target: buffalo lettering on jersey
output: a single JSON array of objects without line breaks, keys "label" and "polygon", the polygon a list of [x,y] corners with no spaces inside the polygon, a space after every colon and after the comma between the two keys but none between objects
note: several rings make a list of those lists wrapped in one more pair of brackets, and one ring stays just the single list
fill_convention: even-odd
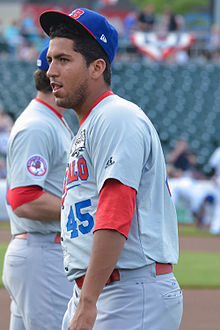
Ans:
[{"label": "buffalo lettering on jersey", "polygon": [[62,202],[62,206],[68,190],[75,187],[74,186],[81,184],[79,183],[87,180],[89,176],[88,169],[86,161],[83,157],[78,158],[80,159],[76,159],[71,162],[68,166],[65,175],[64,184]]},{"label": "buffalo lettering on jersey", "polygon": [[68,174],[66,178],[66,185],[68,185],[79,180],[84,181],[88,179],[88,168],[86,162],[86,160],[82,157],[78,159],[73,161],[69,165],[68,170]]},{"label": "buffalo lettering on jersey", "polygon": [[[94,226],[94,221],[93,217],[89,214],[89,209],[91,205],[91,199],[80,201],[72,205],[67,205],[68,209],[68,214],[66,226],[67,230],[70,234],[70,238],[75,238],[79,236],[79,234],[85,235],[91,232],[91,231]],[[89,176],[87,164],[85,158],[81,157],[77,160],[76,158],[69,163],[66,171],[62,201],[62,207],[66,196],[69,190],[81,184],[82,182],[87,180]]]}]

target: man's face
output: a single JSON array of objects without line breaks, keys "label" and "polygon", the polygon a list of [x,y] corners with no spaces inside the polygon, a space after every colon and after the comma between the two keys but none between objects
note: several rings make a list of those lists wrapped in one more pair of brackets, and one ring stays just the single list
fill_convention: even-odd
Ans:
[{"label": "man's face", "polygon": [[47,56],[50,66],[47,73],[51,84],[57,105],[63,107],[67,108],[71,108],[77,111],[83,104],[86,100],[88,91],[89,75],[89,69],[86,64],[84,57],[79,53],[74,51],[73,42],[72,40],[65,38],[56,37],[50,41],[49,48]]}]

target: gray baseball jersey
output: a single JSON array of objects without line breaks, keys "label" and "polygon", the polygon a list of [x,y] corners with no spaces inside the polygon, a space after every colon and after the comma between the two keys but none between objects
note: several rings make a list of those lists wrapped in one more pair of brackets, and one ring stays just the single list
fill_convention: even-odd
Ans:
[{"label": "gray baseball jersey", "polygon": [[[33,185],[41,186],[44,190],[53,194],[59,197],[62,195],[63,179],[67,161],[67,155],[72,137],[71,132],[66,123],[57,116],[52,110],[50,111],[47,106],[43,104],[34,98],[28,106],[16,121],[11,133],[8,146],[7,165],[7,182],[10,188],[23,187]],[[13,211],[10,205],[7,205],[7,208],[11,224],[12,235],[25,232],[37,232],[46,234],[52,232],[60,232],[60,223],[57,219],[53,222],[44,222],[22,218],[18,218]]]},{"label": "gray baseball jersey", "polygon": [[138,106],[115,95],[111,95],[104,98],[94,107],[81,125],[79,130],[72,143],[69,159],[69,165],[66,172],[61,219],[65,268],[67,276],[71,280],[84,275],[89,263],[93,236],[93,231],[100,190],[107,179],[113,178],[118,180],[124,184],[133,188],[137,191],[135,211],[128,237],[116,267],[120,269],[133,269],[143,267],[151,264],[155,261],[162,263],[169,263],[176,264],[178,260],[178,238],[176,213],[167,182],[165,161],[158,136],[151,122]]},{"label": "gray baseball jersey", "polygon": [[[10,330],[37,329],[46,330],[49,328],[59,330],[61,327],[63,315],[72,293],[72,284],[67,279],[63,270],[63,255],[58,233],[60,229],[60,221],[44,222],[17,217],[9,204],[7,205],[11,226],[12,234],[26,233],[25,237],[17,236],[13,237],[7,249],[5,256],[3,272],[3,281],[11,297],[11,309]],[[34,99],[16,121],[11,133],[9,143],[7,165],[8,174],[7,178],[10,189],[32,185],[39,185],[46,191],[61,197],[68,151],[71,141],[71,132],[65,122],[54,112],[55,110],[38,99]]]}]

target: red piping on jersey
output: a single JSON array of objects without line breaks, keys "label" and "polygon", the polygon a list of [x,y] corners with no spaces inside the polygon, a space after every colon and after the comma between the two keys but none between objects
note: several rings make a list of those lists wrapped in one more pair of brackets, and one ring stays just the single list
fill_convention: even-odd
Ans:
[{"label": "red piping on jersey", "polygon": [[114,94],[111,89],[110,91],[108,91],[104,93],[100,96],[97,99],[94,103],[90,108],[86,114],[80,122],[79,125],[81,126],[85,121],[95,106],[105,98],[111,95],[115,95]]},{"label": "red piping on jersey", "polygon": [[35,98],[36,101],[43,104],[44,105],[54,112],[59,118],[66,127],[66,124],[63,119],[63,116],[56,110],[51,106],[42,100],[38,98]]}]

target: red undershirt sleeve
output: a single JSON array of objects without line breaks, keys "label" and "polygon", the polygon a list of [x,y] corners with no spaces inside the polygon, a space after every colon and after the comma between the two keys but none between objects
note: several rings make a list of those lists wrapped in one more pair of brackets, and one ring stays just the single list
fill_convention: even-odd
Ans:
[{"label": "red undershirt sleeve", "polygon": [[15,188],[11,190],[9,186],[6,197],[7,199],[8,204],[10,204],[13,210],[22,205],[26,203],[28,203],[40,197],[44,192],[42,188],[42,187],[35,185],[30,185],[32,186],[28,186]]},{"label": "red undershirt sleeve", "polygon": [[108,179],[105,183],[100,193],[96,216],[94,231],[102,229],[110,229],[115,230],[119,232],[127,238],[130,228],[135,208],[136,192],[134,188],[127,186],[123,184],[119,181],[115,179]]}]

